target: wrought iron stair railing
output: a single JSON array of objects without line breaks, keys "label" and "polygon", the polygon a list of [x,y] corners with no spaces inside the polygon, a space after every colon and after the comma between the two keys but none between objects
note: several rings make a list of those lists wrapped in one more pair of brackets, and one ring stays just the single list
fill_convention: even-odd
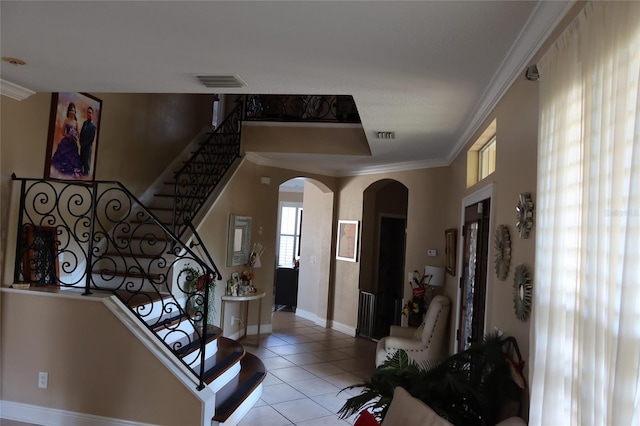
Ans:
[{"label": "wrought iron stair railing", "polygon": [[[204,246],[199,244],[207,258],[203,259],[191,250],[188,244],[167,227],[126,188],[121,183],[113,181],[99,181],[83,182],[68,180],[18,178],[13,174],[12,179],[20,183],[20,211],[18,217],[17,247],[13,282],[28,282],[36,286],[74,287],[84,289],[85,294],[95,291],[107,291],[116,295],[130,310],[196,377],[198,390],[204,388],[205,362],[208,341],[221,330],[207,324],[214,282],[222,277]],[[200,239],[194,227],[187,223],[194,237]]]},{"label": "wrought iron stair railing", "polygon": [[240,151],[243,103],[239,103],[218,127],[207,138],[178,171],[174,175],[173,209],[172,228],[174,233],[180,237],[189,229],[187,225],[195,219],[209,197],[214,191],[232,166],[235,160],[240,157]]}]

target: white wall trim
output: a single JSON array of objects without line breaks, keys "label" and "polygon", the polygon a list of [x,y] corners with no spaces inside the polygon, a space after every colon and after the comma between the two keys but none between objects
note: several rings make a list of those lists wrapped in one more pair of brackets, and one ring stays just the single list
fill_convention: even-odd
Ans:
[{"label": "white wall trim", "polygon": [[[489,243],[487,260],[487,279],[491,269],[491,251],[492,231],[494,227],[496,183],[491,183],[466,196],[462,199],[460,217],[460,232],[458,233],[457,252],[457,263],[456,267],[458,280],[462,277],[463,262],[464,240],[462,234],[462,230],[464,226],[465,208],[486,199],[490,199],[489,228]],[[454,336],[452,342],[451,353],[457,353],[457,348],[456,332],[460,327],[460,304],[462,293],[459,284],[456,287],[456,308]],[[489,311],[487,306],[489,298],[485,298],[485,316],[484,320],[485,330],[487,325],[487,316]],[[486,288],[486,294],[489,294],[491,290],[488,278]]]},{"label": "white wall trim", "polygon": [[0,95],[5,96],[18,101],[21,101],[35,94],[36,92],[26,88],[2,79],[0,79]]},{"label": "white wall trim", "polygon": [[356,335],[356,328],[345,324],[334,321],[332,321],[331,324],[331,328],[335,330],[346,334],[350,336],[355,337]]},{"label": "white wall trim", "polygon": [[[317,325],[324,328],[332,328],[332,321],[321,317],[314,313],[298,308],[296,308],[295,315],[313,322]],[[355,335],[355,329],[354,327],[352,335]],[[337,331],[342,331],[341,329]]]},{"label": "white wall trim", "polygon": [[44,425],[51,426],[156,426],[149,423],[144,423],[112,418],[62,410],[21,403],[2,400],[0,403],[0,408],[1,418],[5,419]]}]

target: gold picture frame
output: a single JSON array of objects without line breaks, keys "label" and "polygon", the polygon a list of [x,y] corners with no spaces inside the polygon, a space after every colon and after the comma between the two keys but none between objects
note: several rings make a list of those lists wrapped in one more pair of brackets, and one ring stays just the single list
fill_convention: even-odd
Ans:
[{"label": "gold picture frame", "polygon": [[445,230],[445,263],[446,261],[445,269],[447,273],[453,276],[457,275],[456,274],[456,258],[457,236],[457,228],[452,228]]}]

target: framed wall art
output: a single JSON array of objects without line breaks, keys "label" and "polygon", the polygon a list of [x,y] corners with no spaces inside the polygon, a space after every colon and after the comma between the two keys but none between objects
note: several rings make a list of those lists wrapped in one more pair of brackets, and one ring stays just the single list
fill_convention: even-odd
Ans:
[{"label": "framed wall art", "polygon": [[445,269],[448,274],[455,276],[456,274],[456,253],[457,231],[454,227],[449,229],[445,230]]},{"label": "framed wall art", "polygon": [[349,220],[338,220],[338,233],[336,259],[353,262],[357,262],[357,255],[359,231],[359,221]]},{"label": "framed wall art", "polygon": [[44,174],[45,179],[50,178],[90,181],[95,179],[100,122],[100,117],[102,109],[102,101],[94,96],[84,93],[64,92],[52,94],[50,120]]}]

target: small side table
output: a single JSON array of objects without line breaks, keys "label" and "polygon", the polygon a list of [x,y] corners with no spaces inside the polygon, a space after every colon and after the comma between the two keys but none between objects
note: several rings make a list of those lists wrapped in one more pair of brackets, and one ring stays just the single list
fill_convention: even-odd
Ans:
[{"label": "small side table", "polygon": [[245,304],[244,325],[244,334],[241,338],[247,337],[248,313],[249,301],[258,300],[259,307],[258,316],[258,323],[257,342],[256,346],[259,346],[260,341],[261,323],[261,314],[262,300],[265,295],[265,291],[260,292],[252,293],[240,296],[233,296],[225,295],[221,297],[221,322],[220,326],[224,331],[225,305],[228,302],[242,302]]}]

